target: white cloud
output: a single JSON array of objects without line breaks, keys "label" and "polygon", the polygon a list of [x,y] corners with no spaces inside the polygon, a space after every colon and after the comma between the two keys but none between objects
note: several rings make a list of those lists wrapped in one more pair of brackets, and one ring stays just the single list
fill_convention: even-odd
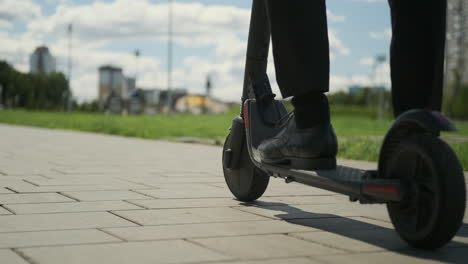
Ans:
[{"label": "white cloud", "polygon": [[[40,7],[31,1],[0,0],[0,11],[5,3],[11,5],[18,3],[29,6],[27,15],[14,13],[14,18],[23,21],[26,27],[25,33],[13,33],[8,31],[8,26],[0,28],[0,59],[6,59],[22,71],[27,71],[29,55],[37,45],[46,44],[57,59],[58,68],[66,73],[67,56],[68,52],[67,43],[66,25],[72,21],[74,27],[73,38],[73,62],[72,85],[74,93],[81,101],[96,98],[98,81],[97,68],[102,64],[113,64],[123,66],[125,75],[133,75],[135,70],[135,57],[128,52],[115,50],[108,48],[112,43],[119,42],[130,47],[130,42],[155,44],[167,41],[167,3],[152,3],[147,0],[118,0],[111,2],[96,1],[90,4],[81,4],[67,0],[46,0],[58,4],[52,15],[42,14]],[[179,87],[188,87],[192,93],[202,93],[207,73],[212,76],[214,86],[213,93],[216,97],[228,100],[240,100],[245,62],[246,40],[251,10],[231,6],[205,5],[198,3],[174,3],[173,7],[174,31],[174,42],[184,49],[188,50],[201,47],[212,49],[209,58],[196,54],[182,58],[182,63],[173,70],[173,85]],[[166,59],[142,54],[138,62],[138,86],[150,88],[167,88]],[[330,28],[329,33],[331,58],[350,54],[350,51],[341,40],[337,32]],[[275,79],[273,60],[270,54],[268,73],[275,91],[279,94]],[[337,22],[344,21],[345,17],[328,12],[329,19]]]},{"label": "white cloud", "polygon": [[382,40],[390,40],[392,36],[392,30],[389,28],[381,32],[369,32],[369,36],[371,39]]},{"label": "white cloud", "polygon": [[337,32],[332,29],[329,29],[328,31],[330,46],[330,55],[331,59],[333,59],[338,55],[348,55],[350,54],[350,50],[343,43],[338,37],[338,36]]},{"label": "white cloud", "polygon": [[329,22],[344,22],[346,19],[346,17],[342,15],[340,15],[334,14],[334,13],[327,9],[327,18]]},{"label": "white cloud", "polygon": [[374,59],[373,57],[364,57],[360,59],[360,64],[363,65],[373,65],[375,60]]},{"label": "white cloud", "polygon": [[18,1],[20,0],[0,0],[0,20],[8,21],[12,22],[13,21],[19,21],[24,22],[33,20],[38,18],[42,15],[40,6],[32,1],[26,0]]},{"label": "white cloud", "polygon": [[380,3],[387,2],[387,0],[349,0],[347,1],[358,2],[373,3]]},{"label": "white cloud", "polygon": [[13,24],[9,21],[4,20],[0,20],[0,29],[4,30],[8,30],[12,28],[13,26]]},{"label": "white cloud", "polygon": [[390,68],[388,63],[379,65],[376,69],[375,74],[369,73],[369,75],[361,74],[356,74],[349,76],[335,75],[331,75],[330,80],[330,92],[343,91],[347,91],[349,87],[354,85],[365,86],[383,86],[387,88],[391,86],[390,73]]}]

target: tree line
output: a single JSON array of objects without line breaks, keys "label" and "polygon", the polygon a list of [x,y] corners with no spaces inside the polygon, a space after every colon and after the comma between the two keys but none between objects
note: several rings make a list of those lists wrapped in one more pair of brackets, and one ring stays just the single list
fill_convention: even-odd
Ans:
[{"label": "tree line", "polygon": [[0,104],[7,108],[22,108],[32,110],[61,110],[65,108],[68,101],[71,96],[68,82],[64,74],[59,72],[50,74],[43,74],[23,73],[18,71],[5,61],[0,61],[0,85],[1,89],[0,96]]}]

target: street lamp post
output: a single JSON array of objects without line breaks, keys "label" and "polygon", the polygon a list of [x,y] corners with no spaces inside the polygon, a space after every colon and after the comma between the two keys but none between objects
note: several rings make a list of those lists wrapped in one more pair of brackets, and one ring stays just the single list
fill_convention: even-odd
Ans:
[{"label": "street lamp post", "polygon": [[168,37],[167,58],[167,65],[168,69],[167,76],[167,86],[168,84],[167,93],[167,97],[168,113],[171,113],[172,109],[172,56],[172,33],[173,35],[172,28],[172,0],[169,0],[168,5]]},{"label": "street lamp post", "polygon": [[67,95],[65,100],[67,101],[66,104],[66,109],[69,113],[71,110],[71,98],[72,94],[71,85],[72,63],[71,59],[72,47],[72,35],[73,27],[72,29],[72,24],[71,22],[68,26],[67,30],[68,34],[68,88]]},{"label": "street lamp post", "polygon": [[380,121],[383,117],[384,107],[384,87],[378,87],[377,82],[377,68],[386,61],[386,56],[384,55],[377,55],[375,58],[373,69],[374,77],[374,82],[375,88],[379,88],[379,92],[378,95],[379,101],[378,118]]}]

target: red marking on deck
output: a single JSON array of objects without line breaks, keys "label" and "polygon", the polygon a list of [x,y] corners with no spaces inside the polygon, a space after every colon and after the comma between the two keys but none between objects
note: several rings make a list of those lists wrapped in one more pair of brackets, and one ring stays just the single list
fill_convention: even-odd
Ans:
[{"label": "red marking on deck", "polygon": [[365,187],[367,190],[367,191],[374,192],[387,193],[394,194],[398,194],[400,191],[401,190],[397,187],[389,186],[371,185],[369,185]]}]

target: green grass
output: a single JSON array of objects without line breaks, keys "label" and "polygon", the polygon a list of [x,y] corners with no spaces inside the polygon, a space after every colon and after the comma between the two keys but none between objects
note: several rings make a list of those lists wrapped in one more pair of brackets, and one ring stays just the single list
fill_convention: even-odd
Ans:
[{"label": "green grass", "polygon": [[[4,123],[49,128],[85,131],[133,137],[153,139],[173,139],[181,137],[210,138],[219,142],[223,142],[233,117],[239,112],[237,108],[229,113],[222,115],[197,115],[183,114],[144,116],[120,116],[91,113],[74,113],[29,111],[17,110],[0,110],[0,123]],[[332,107],[332,119],[334,127],[339,138],[339,157],[349,159],[376,161],[379,151],[383,136],[391,124],[391,119],[375,120],[375,111],[371,109],[364,109],[356,107]],[[457,154],[465,169],[468,170],[468,122],[455,122],[459,130],[454,133],[444,133],[442,137],[450,144]]]}]

